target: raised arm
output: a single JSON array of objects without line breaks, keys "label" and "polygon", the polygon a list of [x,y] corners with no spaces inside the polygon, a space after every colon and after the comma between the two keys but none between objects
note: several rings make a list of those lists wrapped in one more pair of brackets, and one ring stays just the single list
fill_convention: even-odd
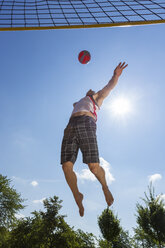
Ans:
[{"label": "raised arm", "polygon": [[111,79],[108,83],[103,89],[99,91],[93,96],[97,103],[98,103],[99,107],[101,106],[104,99],[108,96],[110,92],[116,85],[120,76],[121,75],[123,70],[128,66],[128,64],[122,63],[120,62],[116,68],[115,67],[114,73]]}]

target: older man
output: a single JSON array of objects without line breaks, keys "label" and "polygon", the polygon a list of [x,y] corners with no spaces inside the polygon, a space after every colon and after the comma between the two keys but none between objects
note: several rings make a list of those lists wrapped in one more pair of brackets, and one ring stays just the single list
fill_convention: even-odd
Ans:
[{"label": "older man", "polygon": [[80,149],[82,153],[83,157],[83,163],[87,164],[90,170],[96,177],[101,184],[104,195],[108,206],[112,205],[114,200],[112,195],[107,185],[105,177],[105,173],[104,169],[100,166],[99,161],[99,155],[97,143],[96,130],[97,113],[102,105],[103,101],[109,94],[111,90],[115,87],[122,72],[127,66],[125,62],[123,63],[119,63],[117,67],[115,68],[114,73],[111,79],[105,87],[96,93],[95,91],[91,90],[88,91],[85,97],[84,97],[77,102],[73,104],[74,109],[73,110],[68,124],[64,131],[64,135],[62,143],[61,152],[61,162],[65,177],[68,184],[73,194],[75,200],[79,208],[80,217],[84,215],[83,198],[83,194],[79,192],[77,184],[77,178],[75,173],[73,169],[74,164],[77,158],[78,150]]}]

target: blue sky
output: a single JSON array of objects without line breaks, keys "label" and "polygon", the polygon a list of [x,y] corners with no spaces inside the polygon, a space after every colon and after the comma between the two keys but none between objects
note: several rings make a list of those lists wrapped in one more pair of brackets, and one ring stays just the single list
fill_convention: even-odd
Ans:
[{"label": "blue sky", "polygon": [[[86,165],[82,163],[82,157],[80,152],[75,166],[75,170],[78,176],[78,183],[80,190],[84,195],[85,217],[79,217],[78,209],[64,178],[60,163],[60,151],[63,132],[72,111],[72,104],[84,96],[90,88],[96,91],[105,86],[113,74],[114,69],[120,61],[126,61],[128,65],[119,80],[118,84],[105,101],[98,115],[97,130],[98,143],[102,166],[106,169],[109,186],[114,196],[115,200],[112,208],[121,220],[121,225],[132,234],[132,229],[136,224],[136,203],[142,201],[138,199],[144,195],[150,180],[154,183],[156,194],[165,194],[164,146],[165,134],[164,128],[165,124],[164,71],[165,24],[157,25],[129,27],[63,30],[8,32],[0,32],[0,66],[1,70],[0,93],[0,172],[13,180],[12,184],[26,201],[27,208],[19,213],[28,217],[33,210],[43,209],[42,199],[55,195],[63,200],[61,213],[67,215],[66,221],[71,225],[99,236],[100,232],[97,223],[97,218],[106,206],[100,184],[91,176]],[[122,96],[130,102],[131,111],[122,116],[113,113],[111,103]],[[91,60],[89,64],[83,65],[79,63],[77,58],[80,50],[88,50],[91,54]]]}]

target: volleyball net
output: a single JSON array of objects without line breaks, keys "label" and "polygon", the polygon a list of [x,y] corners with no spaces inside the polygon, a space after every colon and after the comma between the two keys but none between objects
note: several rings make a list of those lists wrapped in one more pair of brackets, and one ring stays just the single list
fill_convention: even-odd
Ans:
[{"label": "volleyball net", "polygon": [[11,30],[22,30],[45,29],[81,28],[100,27],[117,26],[149,24],[165,23],[165,0],[90,0],[0,0],[0,31]]}]

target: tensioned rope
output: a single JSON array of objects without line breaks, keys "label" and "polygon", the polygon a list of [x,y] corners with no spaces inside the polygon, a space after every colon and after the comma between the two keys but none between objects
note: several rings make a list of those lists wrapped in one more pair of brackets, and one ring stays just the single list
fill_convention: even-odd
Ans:
[{"label": "tensioned rope", "polygon": [[0,0],[0,30],[17,30],[50,29],[68,28],[99,27],[115,26],[134,25],[146,24],[165,23],[165,0],[94,0]]}]

